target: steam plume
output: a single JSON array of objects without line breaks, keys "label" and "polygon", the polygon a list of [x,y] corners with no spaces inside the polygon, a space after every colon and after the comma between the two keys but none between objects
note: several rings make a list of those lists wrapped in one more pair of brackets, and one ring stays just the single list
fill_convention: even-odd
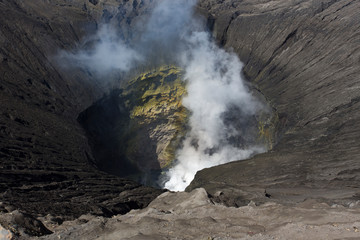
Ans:
[{"label": "steam plume", "polygon": [[[183,100],[183,104],[191,113],[189,121],[190,129],[185,138],[181,147],[176,154],[177,158],[173,166],[159,182],[168,189],[177,191],[184,190],[193,179],[198,170],[231,161],[245,159],[256,153],[263,152],[265,148],[254,143],[239,145],[234,140],[243,133],[237,127],[226,122],[226,116],[231,112],[233,118],[237,118],[240,123],[242,119],[250,119],[262,106],[252,97],[241,78],[242,65],[236,55],[219,48],[211,38],[202,21],[194,17],[193,11],[196,1],[192,0],[160,0],[156,5],[146,25],[139,25],[137,31],[142,33],[131,46],[127,45],[116,35],[114,30],[107,26],[102,27],[96,37],[97,42],[91,51],[80,51],[74,54],[67,53],[63,56],[101,74],[114,70],[126,72],[137,66],[151,61],[157,64],[174,63],[183,68],[188,93]],[[251,139],[255,137],[242,136],[244,140]]]},{"label": "steam plume", "polygon": [[91,71],[100,78],[113,71],[126,72],[132,69],[137,64],[143,61],[144,58],[142,54],[126,45],[123,40],[119,37],[111,26],[106,25],[102,25],[96,35],[91,37],[84,42],[84,45],[89,44],[95,45],[90,49],[85,49],[79,50],[74,53],[63,51],[59,53],[58,59],[67,67],[71,67],[74,65]]},{"label": "steam plume", "polygon": [[224,116],[231,106],[235,106],[241,110],[237,117],[239,118],[254,115],[260,106],[253,98],[244,85],[240,75],[242,65],[236,55],[227,52],[219,48],[210,38],[209,34],[205,32],[192,32],[186,39],[186,43],[188,48],[182,55],[182,66],[185,70],[185,78],[187,81],[187,88],[188,94],[183,100],[183,105],[191,111],[190,122],[191,130],[187,135],[182,147],[177,153],[177,163],[167,174],[169,179],[165,184],[166,188],[177,191],[184,190],[190,183],[198,170],[236,160],[245,159],[256,153],[266,150],[260,146],[249,146],[245,149],[238,148],[232,144],[229,138],[240,134],[235,128],[225,124]]}]

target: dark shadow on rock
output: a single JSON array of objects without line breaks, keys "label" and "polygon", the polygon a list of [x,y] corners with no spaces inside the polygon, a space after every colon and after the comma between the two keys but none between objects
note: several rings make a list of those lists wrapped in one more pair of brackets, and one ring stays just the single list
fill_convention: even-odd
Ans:
[{"label": "dark shadow on rock", "polygon": [[124,103],[129,99],[123,98],[121,90],[114,90],[109,95],[102,98],[80,114],[78,118],[79,123],[83,126],[87,133],[89,141],[95,160],[94,162],[97,168],[103,171],[117,176],[129,178],[148,185],[156,185],[156,181],[160,173],[160,166],[157,160],[156,149],[156,144],[153,144],[145,129],[137,129],[141,132],[135,137],[141,136],[141,139],[135,139],[141,143],[142,149],[135,149],[131,155],[136,159],[128,159],[128,153],[132,148],[130,139],[134,138],[130,118],[130,112]]}]

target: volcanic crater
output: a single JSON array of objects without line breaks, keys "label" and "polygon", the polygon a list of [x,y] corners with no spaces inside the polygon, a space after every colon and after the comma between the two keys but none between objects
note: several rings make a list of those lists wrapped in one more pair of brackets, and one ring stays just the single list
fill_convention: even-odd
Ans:
[{"label": "volcanic crater", "polygon": [[[320,208],[329,214],[337,214],[337,207],[352,216],[359,208],[360,148],[360,96],[359,92],[360,52],[359,2],[347,0],[302,1],[224,0],[200,0],[195,7],[195,14],[201,16],[218,46],[237,55],[244,64],[241,72],[251,93],[271,111],[238,121],[235,115],[223,115],[225,120],[250,140],[245,144],[241,138],[232,138],[231,142],[240,146],[260,142],[268,151],[246,160],[232,162],[198,171],[186,192],[173,195],[158,187],[162,172],[169,169],[189,129],[188,121],[191,114],[182,104],[182,96],[187,94],[186,83],[181,78],[183,70],[166,62],[153,62],[145,71],[133,70],[130,77],[119,74],[110,75],[112,81],[100,81],[97,75],[83,68],[65,68],[56,61],[59,49],[70,52],[79,48],[92,48],[93,41],[83,43],[82,39],[95,35],[101,24],[114,24],[119,35],[131,43],[145,24],[143,16],[148,16],[155,4],[152,0],[46,1],[0,1],[0,111],[0,224],[15,237],[44,236],[58,238],[50,232],[60,229],[62,236],[70,238],[72,233],[60,228],[69,221],[80,236],[90,238],[88,228],[103,234],[116,233],[116,224],[109,219],[108,228],[98,229],[99,221],[105,226],[108,218],[116,216],[124,229],[135,219],[144,233],[149,220],[157,227],[164,221],[175,221],[180,229],[201,227],[182,239],[196,239],[209,226],[219,226],[216,219],[204,215],[203,205],[217,213],[220,219],[228,219],[220,213],[232,214],[216,204],[251,212],[256,209],[265,214],[272,214],[271,208],[309,215],[306,208]],[[218,232],[225,240],[228,233],[236,239],[255,235],[259,240],[269,224],[264,227],[255,224],[229,232]],[[200,209],[198,214],[205,217],[195,222],[172,218],[159,220],[158,215],[181,217],[185,209]],[[353,231],[339,232],[339,236],[356,237],[359,219],[354,219]],[[168,228],[164,225],[160,232],[149,232],[153,239],[164,239]],[[121,217],[116,215],[147,207],[155,199],[148,209]],[[277,236],[284,236],[276,230],[280,225],[270,230]],[[101,66],[102,62],[92,62],[94,68]],[[141,239],[143,233],[137,233],[137,239]],[[291,227],[285,219],[284,226]],[[329,223],[328,218],[320,227]],[[179,230],[177,237],[185,232]],[[124,239],[131,239],[130,233]]]}]

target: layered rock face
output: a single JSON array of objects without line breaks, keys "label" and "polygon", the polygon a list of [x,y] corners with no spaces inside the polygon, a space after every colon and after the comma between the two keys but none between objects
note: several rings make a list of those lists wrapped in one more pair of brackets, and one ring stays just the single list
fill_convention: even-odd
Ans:
[{"label": "layered rock face", "polygon": [[[77,122],[77,115],[102,95],[106,87],[84,71],[74,70],[61,71],[54,65],[54,57],[59,49],[73,49],[84,35],[94,32],[100,22],[116,17],[111,11],[118,8],[120,3],[116,1],[36,1],[0,1],[0,102],[0,190],[1,212],[16,208],[34,214],[59,216],[63,219],[71,219],[85,213],[92,212],[96,214],[110,216],[114,214],[127,212],[131,209],[145,206],[162,191],[140,186],[139,184],[103,173],[94,167],[92,155],[85,132]],[[136,14],[142,7],[134,1],[124,1],[122,17],[131,19],[130,14]],[[131,26],[131,21],[118,18],[116,20],[123,23],[124,30]]]},{"label": "layered rock face", "polygon": [[[338,1],[200,1],[200,6],[206,9],[212,14],[210,18],[215,36],[219,43],[234,50],[245,64],[244,73],[248,78],[266,97],[279,114],[279,121],[283,123],[284,129],[280,140],[271,152],[256,157],[251,160],[233,163],[200,171],[189,189],[202,186],[212,193],[221,190],[230,197],[222,199],[233,205],[236,199],[256,199],[260,202],[268,200],[265,196],[264,189],[274,199],[283,202],[301,201],[305,198],[323,198],[332,200],[336,199],[345,203],[358,200],[359,196],[358,189],[360,162],[360,144],[358,140],[360,136],[360,114],[358,110],[360,106],[359,81],[358,75],[360,70],[359,29],[359,1]],[[325,188],[326,192],[318,191]]]},{"label": "layered rock face", "polygon": [[[358,190],[360,146],[358,140],[360,136],[359,66],[360,52],[359,2],[346,0],[332,1],[314,1],[200,0],[199,5],[200,11],[209,16],[209,24],[219,44],[236,52],[245,64],[244,74],[267,99],[278,114],[278,141],[271,151],[246,161],[232,163],[200,171],[189,188],[203,187],[211,194],[211,201],[204,191],[198,190],[194,194],[201,206],[208,205],[210,201],[224,203],[230,206],[244,206],[252,200],[259,203],[271,200],[283,203],[300,202],[309,197],[354,207],[358,202],[360,194]],[[125,39],[132,39],[131,29],[136,17],[146,13],[146,7],[153,1],[99,1],[95,0],[87,1],[16,1],[0,1],[0,71],[1,75],[0,88],[1,109],[0,120],[0,211],[6,215],[0,223],[8,228],[23,224],[26,232],[30,230],[32,235],[41,235],[49,232],[31,217],[23,213],[10,214],[15,208],[34,215],[50,215],[52,224],[75,218],[85,213],[106,216],[126,213],[131,209],[144,207],[161,192],[99,171],[89,146],[86,133],[77,122],[78,115],[109,88],[85,71],[61,71],[54,65],[53,58],[57,49],[72,49],[86,33],[94,32],[102,21],[117,24]],[[170,216],[164,223],[158,216],[167,214],[175,209],[162,207],[158,200],[147,213],[137,212],[143,216],[133,220],[124,216],[124,229],[130,224],[140,223],[144,231],[148,229],[149,219],[145,214],[150,214],[155,225],[160,227],[172,221]],[[181,224],[178,237],[188,228],[189,215],[177,219]],[[216,220],[202,214],[202,226],[217,226]],[[283,207],[267,205],[261,214],[267,214]],[[258,231],[257,226],[242,230],[241,238],[248,231]],[[198,219],[193,219],[190,215],[192,227],[196,228]],[[183,200],[187,209],[195,202]],[[168,201],[175,206],[180,203],[173,201],[171,194]],[[101,218],[92,227],[108,221]],[[249,215],[253,213],[252,207],[246,207]],[[161,235],[168,235],[173,226]],[[131,238],[135,235],[131,231],[126,237]],[[221,207],[213,213],[226,211]],[[139,240],[143,237],[141,232],[137,232]],[[118,223],[112,223],[112,232]],[[335,215],[342,214],[337,210],[333,210]],[[312,211],[299,211],[304,215]],[[264,221],[264,226],[274,221]],[[331,220],[325,219],[324,224]]]}]

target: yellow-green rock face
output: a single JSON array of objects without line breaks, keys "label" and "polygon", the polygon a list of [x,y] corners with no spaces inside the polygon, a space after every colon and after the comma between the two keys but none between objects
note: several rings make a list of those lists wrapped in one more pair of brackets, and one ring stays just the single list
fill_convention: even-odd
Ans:
[{"label": "yellow-green rock face", "polygon": [[271,150],[274,146],[275,143],[276,145],[276,132],[279,127],[279,118],[276,112],[272,112],[274,113],[263,113],[262,116],[258,117],[257,120],[258,122],[259,138],[258,137],[259,143],[265,144],[263,145],[268,149],[266,150]]},{"label": "yellow-green rock face", "polygon": [[[138,166],[141,170],[145,171],[157,169],[162,169],[170,165],[175,158],[175,153],[181,144],[181,140],[184,136],[186,132],[186,128],[189,112],[182,105],[182,99],[186,92],[185,83],[182,79],[182,74],[181,69],[173,66],[165,66],[158,69],[144,73],[135,78],[130,81],[123,87],[122,96],[125,100],[125,105],[129,114],[129,122],[127,133],[123,138],[126,146],[125,155],[128,160]],[[247,129],[238,129],[240,135],[234,145],[246,146],[248,144],[258,144],[262,145],[271,150],[275,141],[274,136],[277,123],[277,115],[269,112],[260,112],[255,116],[246,122]],[[258,136],[253,143],[249,135],[256,137],[258,131]],[[228,123],[236,128],[236,123]]]},{"label": "yellow-green rock face", "polygon": [[[163,168],[167,166],[174,160],[176,149],[185,133],[188,113],[186,109],[182,106],[182,98],[186,93],[185,84],[181,77],[181,69],[174,67],[162,67],[159,69],[141,74],[140,76],[130,81],[124,88],[122,94],[126,100],[125,105],[130,114],[128,134],[124,141],[127,146],[126,157],[132,162],[139,166],[140,169],[146,170]],[[146,161],[150,158],[157,158],[158,162],[152,161]]]}]

